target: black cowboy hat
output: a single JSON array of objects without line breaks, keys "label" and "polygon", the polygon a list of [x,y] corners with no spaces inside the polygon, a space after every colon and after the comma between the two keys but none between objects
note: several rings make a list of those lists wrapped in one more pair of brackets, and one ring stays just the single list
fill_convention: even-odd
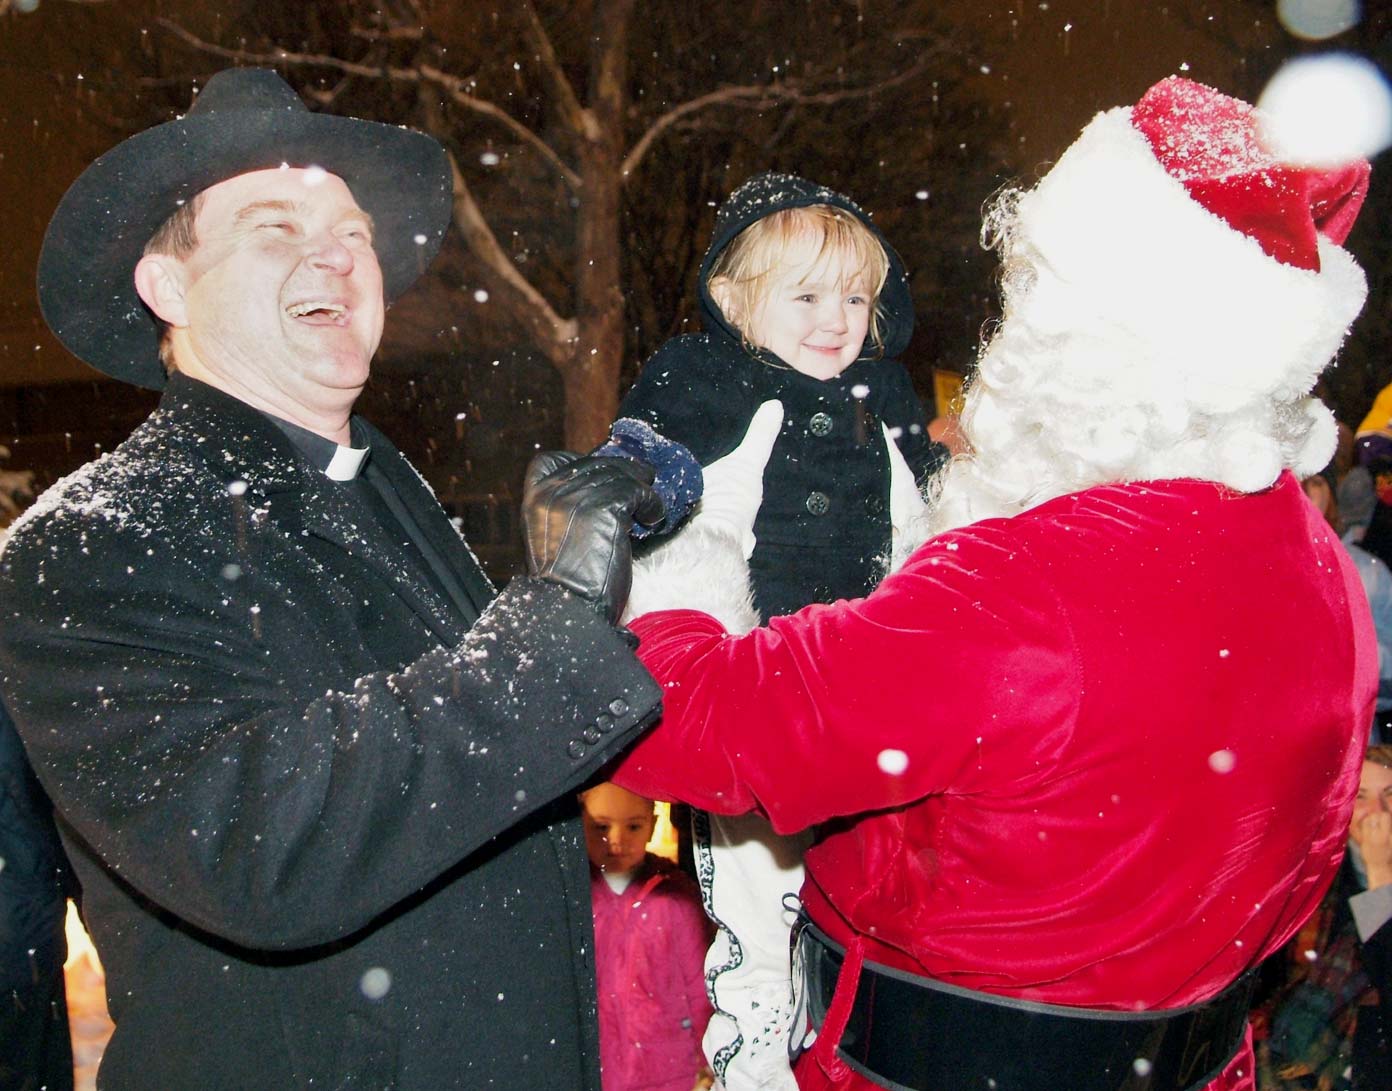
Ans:
[{"label": "black cowboy hat", "polygon": [[48,225],[38,265],[38,295],[45,320],[69,351],[106,374],[151,389],[163,388],[166,376],[158,357],[159,327],[135,291],[133,273],[149,238],[183,203],[213,185],[243,173],[267,168],[319,166],[345,180],[358,204],[374,219],[374,237],[388,302],[408,288],[435,256],[451,216],[452,180],[446,153],[438,142],[423,133],[392,125],[312,112],[273,70],[227,69],[210,78],[186,115],[136,134],[95,160],[68,189]]}]

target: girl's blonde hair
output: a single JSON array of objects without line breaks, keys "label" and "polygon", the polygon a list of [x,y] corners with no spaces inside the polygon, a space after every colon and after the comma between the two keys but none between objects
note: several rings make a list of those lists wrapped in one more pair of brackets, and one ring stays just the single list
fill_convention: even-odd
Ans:
[{"label": "girl's blonde hair", "polygon": [[818,244],[808,271],[817,270],[835,258],[846,257],[864,279],[871,302],[871,318],[868,338],[879,351],[883,349],[880,297],[889,272],[889,258],[878,238],[857,216],[835,206],[819,204],[776,211],[745,228],[717,256],[706,281],[713,299],[717,280],[723,283],[726,302],[715,299],[725,318],[745,336],[749,318],[764,300],[770,278],[785,265],[794,248],[811,236]]}]

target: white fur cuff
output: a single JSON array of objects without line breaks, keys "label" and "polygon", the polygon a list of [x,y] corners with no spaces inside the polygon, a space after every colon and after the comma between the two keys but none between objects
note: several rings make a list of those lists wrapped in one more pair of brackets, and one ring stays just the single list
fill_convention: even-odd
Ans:
[{"label": "white fur cuff", "polygon": [[740,543],[734,532],[696,517],[668,540],[634,563],[633,584],[623,618],[625,622],[644,613],[667,609],[695,609],[712,615],[732,634],[742,634],[758,626],[760,619],[753,605],[748,566]]}]

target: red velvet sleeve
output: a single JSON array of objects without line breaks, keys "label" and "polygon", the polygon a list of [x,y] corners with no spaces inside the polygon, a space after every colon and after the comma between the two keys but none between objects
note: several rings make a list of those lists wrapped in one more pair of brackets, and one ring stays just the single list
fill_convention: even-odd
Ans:
[{"label": "red velvet sleeve", "polygon": [[663,686],[664,719],[625,759],[614,779],[640,794],[683,801],[717,813],[765,812],[778,832],[788,833],[831,818],[897,806],[936,792],[970,792],[980,782],[982,755],[1006,744],[1016,770],[1027,770],[1072,728],[1079,697],[1076,657],[1065,617],[1037,566],[1011,543],[1005,524],[995,523],[937,537],[867,598],[808,608],[738,638],[726,634],[714,619],[691,610],[653,613],[635,621],[641,659]]}]

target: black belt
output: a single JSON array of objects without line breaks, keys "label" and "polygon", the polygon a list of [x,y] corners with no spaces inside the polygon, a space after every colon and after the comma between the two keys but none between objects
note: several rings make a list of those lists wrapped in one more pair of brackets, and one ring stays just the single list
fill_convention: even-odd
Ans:
[{"label": "black belt", "polygon": [[[1255,973],[1249,972],[1211,1001],[1183,1008],[1141,1012],[1122,1012],[1068,1007],[996,996],[962,988],[866,961],[862,967],[854,1001],[837,1051],[843,1061],[868,1080],[893,1091],[974,1091],[987,1087],[1003,1091],[1187,1091],[1205,1086],[1221,1072],[1243,1043]],[[800,930],[809,1014],[819,1032],[831,1007],[845,950],[808,921]]]}]

